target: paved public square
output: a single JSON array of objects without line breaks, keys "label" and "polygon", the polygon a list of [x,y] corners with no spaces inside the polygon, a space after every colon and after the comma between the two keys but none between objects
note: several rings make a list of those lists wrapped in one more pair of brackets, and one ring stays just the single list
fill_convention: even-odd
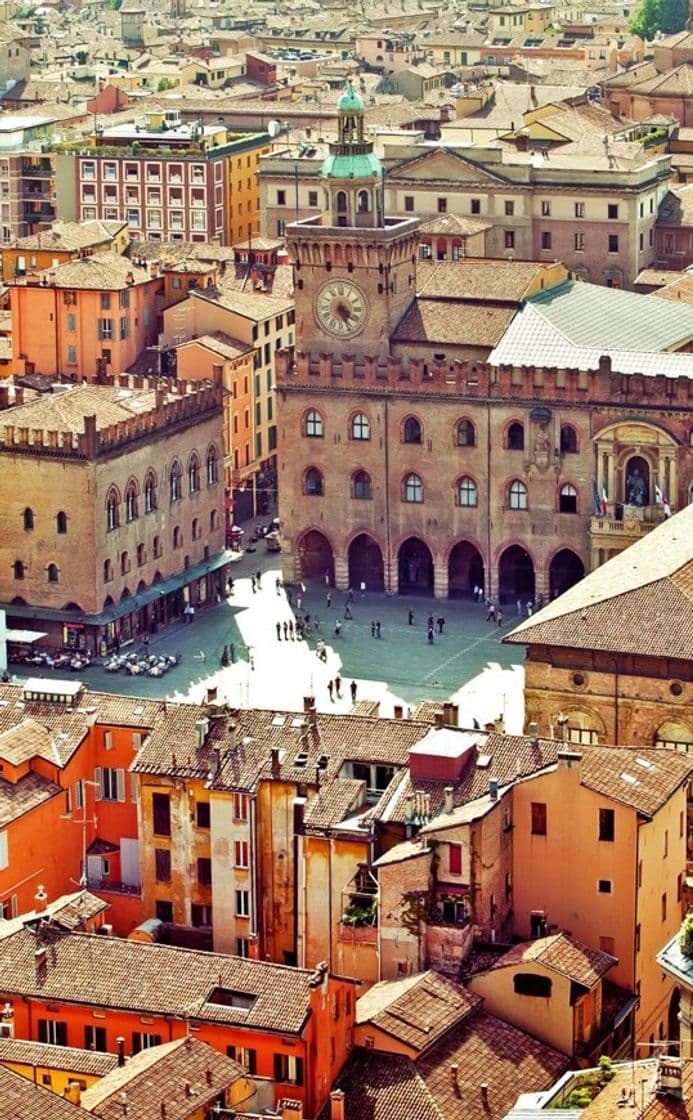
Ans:
[{"label": "paved public square", "polygon": [[[327,607],[325,586],[307,583],[300,614],[312,616],[309,640],[277,640],[276,625],[295,617],[284,589],[275,586],[280,574],[280,554],[267,554],[261,541],[255,553],[245,553],[233,569],[234,593],[228,600],[198,610],[193,623],[173,623],[150,638],[149,652],[182,653],[181,662],[160,679],[105,672],[99,664],[84,671],[83,680],[93,689],[152,697],[201,700],[210,684],[216,687],[234,705],[301,709],[304,695],[315,695],[319,710],[348,711],[351,705],[350,682],[356,680],[358,700],[379,700],[381,715],[392,716],[396,703],[408,710],[422,699],[454,700],[460,704],[461,722],[470,727],[474,718],[482,724],[503,714],[508,731],[522,731],[523,648],[503,645],[499,639],[519,620],[509,616],[501,628],[487,621],[484,604],[368,593],[361,599],[357,590],[351,620],[343,618],[346,593],[331,589],[332,607]],[[426,622],[429,615],[445,617],[444,631],[429,645]],[[48,674],[50,670],[11,665],[15,678]],[[330,699],[327,682],[339,675],[343,682],[341,698]],[[234,647],[235,663],[221,667],[223,646]],[[323,664],[315,650],[319,637],[327,644],[327,661]],[[250,576],[258,569],[262,572],[261,588],[253,593]],[[380,620],[381,638],[371,637],[371,621]],[[340,636],[334,634],[336,619],[343,621]],[[414,610],[414,625],[407,624],[409,607]]]}]

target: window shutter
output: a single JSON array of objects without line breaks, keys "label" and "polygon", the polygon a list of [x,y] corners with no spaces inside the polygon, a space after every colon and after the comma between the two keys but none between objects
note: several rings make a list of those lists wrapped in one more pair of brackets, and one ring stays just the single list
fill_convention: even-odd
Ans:
[{"label": "window shutter", "polygon": [[120,803],[126,801],[125,782],[125,773],[124,769],[116,769],[116,777],[117,799]]},{"label": "window shutter", "polygon": [[274,1080],[281,1083],[284,1079],[284,1070],[283,1055],[275,1053],[273,1056],[274,1076]]},{"label": "window shutter", "polygon": [[131,801],[136,805],[139,801],[139,783],[138,776],[134,773],[130,773],[130,785]]},{"label": "window shutter", "polygon": [[0,869],[6,869],[9,863],[8,856],[8,841],[7,832],[5,831],[0,832]]},{"label": "window shutter", "polygon": [[103,782],[102,767],[96,767],[94,771],[94,780],[96,784],[96,800],[98,801],[103,800]]}]

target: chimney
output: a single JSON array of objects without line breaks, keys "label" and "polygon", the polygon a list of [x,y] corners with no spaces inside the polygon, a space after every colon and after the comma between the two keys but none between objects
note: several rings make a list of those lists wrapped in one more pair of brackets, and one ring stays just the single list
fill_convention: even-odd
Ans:
[{"label": "chimney", "polygon": [[341,1090],[337,1089],[330,1092],[330,1120],[345,1120],[345,1093]]},{"label": "chimney", "polygon": [[563,748],[558,751],[558,763],[559,769],[573,770],[579,779],[580,775],[582,755],[579,751]]},{"label": "chimney", "polygon": [[166,1104],[162,1099],[160,1106],[160,1111],[162,1120],[166,1120],[167,1115]]},{"label": "chimney", "polygon": [[444,813],[452,813],[454,806],[453,798],[454,794],[454,788],[451,786],[446,786],[444,790]]},{"label": "chimney", "polygon": [[304,714],[315,713],[316,707],[316,702],[314,696],[303,696],[303,710]]},{"label": "chimney", "polygon": [[488,1111],[489,1105],[489,1100],[488,1085],[486,1082],[482,1082],[480,1086],[480,1091],[482,1104],[484,1109]]},{"label": "chimney", "polygon": [[450,1075],[452,1088],[455,1094],[458,1096],[460,1095],[458,1078],[458,1072],[459,1068],[458,1063],[452,1063],[450,1066]]},{"label": "chimney", "polygon": [[497,801],[498,797],[498,778],[489,778],[489,788],[488,790],[490,799],[493,801]]},{"label": "chimney", "polygon": [[206,690],[206,703],[211,704],[216,702],[218,694],[218,688],[216,687],[208,686]]},{"label": "chimney", "polygon": [[64,1090],[64,1098],[73,1104],[79,1106],[81,1103],[81,1090],[79,1082],[70,1080]]},{"label": "chimney", "polygon": [[273,747],[271,750],[271,769],[272,777],[278,778],[280,774],[280,755],[279,748]]},{"label": "chimney", "polygon": [[116,1039],[118,1062],[118,1067],[123,1067],[125,1064],[125,1040],[124,1036],[118,1036]]},{"label": "chimney", "polygon": [[204,747],[209,728],[209,720],[206,718],[200,718],[195,723],[195,728],[197,735],[197,749],[200,750]]},{"label": "chimney", "polygon": [[211,1068],[207,1068],[206,1073],[206,1082],[208,1086],[213,1086],[213,1074]]},{"label": "chimney", "polygon": [[560,736],[559,736],[564,743],[568,743],[568,717],[561,713],[558,716],[556,721],[560,729]]},{"label": "chimney", "polygon": [[530,744],[532,747],[536,747],[538,744],[538,724],[533,721],[528,724],[527,734],[528,733]]},{"label": "chimney", "polygon": [[438,730],[444,726],[444,711],[437,711],[434,716],[434,720],[435,726]]},{"label": "chimney", "polygon": [[394,719],[399,720],[403,718],[403,705],[394,705]]},{"label": "chimney", "polygon": [[284,1097],[279,1104],[281,1120],[303,1120],[303,1106],[302,1102]]}]

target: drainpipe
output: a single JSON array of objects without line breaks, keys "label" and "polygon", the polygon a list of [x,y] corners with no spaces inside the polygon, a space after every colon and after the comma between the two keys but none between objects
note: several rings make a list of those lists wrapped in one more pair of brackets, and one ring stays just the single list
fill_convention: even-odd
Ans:
[{"label": "drainpipe", "polygon": [[487,561],[484,573],[484,595],[490,598],[492,594],[491,549],[491,433],[490,382],[487,388],[487,443],[486,456],[487,460],[486,467],[487,493],[486,499],[487,503],[486,527],[487,533]]},{"label": "drainpipe", "polygon": [[391,546],[390,501],[389,451],[389,426],[388,403],[387,397],[383,402],[384,436],[384,464],[385,486],[385,515],[386,537],[387,575],[387,591],[392,593],[392,586],[391,573],[392,569]]}]

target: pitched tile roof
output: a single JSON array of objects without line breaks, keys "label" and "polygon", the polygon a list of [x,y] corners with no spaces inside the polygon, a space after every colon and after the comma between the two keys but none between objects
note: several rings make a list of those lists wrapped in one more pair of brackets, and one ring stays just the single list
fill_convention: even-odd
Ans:
[{"label": "pitched tile roof", "polygon": [[128,227],[126,222],[100,221],[71,222],[55,220],[50,228],[16,240],[10,247],[27,250],[51,250],[74,251],[110,241],[121,230]]},{"label": "pitched tile roof", "polygon": [[516,308],[457,301],[430,299],[417,296],[397,326],[393,335],[393,342],[407,342],[438,343],[442,346],[456,345],[491,348],[499,342],[516,313]]},{"label": "pitched tile roof", "polygon": [[418,294],[430,298],[459,299],[489,303],[509,303],[516,306],[522,301],[529,287],[544,266],[536,262],[522,261],[491,260],[484,258],[465,258],[457,262],[417,262],[416,282]]},{"label": "pitched tile roof", "polygon": [[38,773],[30,772],[13,783],[0,778],[0,828],[4,828],[9,824],[51,798],[64,792],[60,787]]},{"label": "pitched tile roof", "polygon": [[308,831],[333,828],[365,804],[366,784],[364,780],[337,778],[327,783],[323,783],[307,807],[303,823]]},{"label": "pitched tile roof", "polygon": [[217,305],[251,320],[261,320],[287,312],[294,308],[294,301],[290,299],[281,299],[261,293],[239,291],[234,288],[229,287],[218,290],[214,289],[193,289],[190,295],[196,298],[204,299]]},{"label": "pitched tile roof", "polygon": [[[0,940],[0,991],[58,1001],[132,1010],[146,1014],[173,1015],[295,1034],[301,1030],[310,1010],[310,987],[315,974],[307,970],[226,955],[137,942],[94,934],[69,932],[45,925],[38,935],[49,951],[44,966],[36,968],[37,935],[25,927]],[[215,988],[228,989],[255,997],[250,1009],[209,1001]]]},{"label": "pitched tile roof", "polygon": [[252,352],[252,345],[243,342],[221,331],[217,331],[210,334],[202,335],[182,344],[179,348],[198,345],[226,359],[234,359],[244,354]]},{"label": "pitched tile roof", "polygon": [[147,1049],[129,1059],[125,1065],[114,1069],[82,1094],[81,1103],[83,1108],[104,1120],[123,1120],[123,1092],[127,1094],[128,1112],[139,1120],[160,1120],[163,1115],[169,1120],[185,1120],[209,1108],[230,1085],[247,1074],[237,1063],[204,1042],[190,1037]]},{"label": "pitched tile roof", "polygon": [[691,637],[693,630],[693,505],[689,505],[594,571],[514,629],[503,640],[517,644],[557,646],[693,660]]},{"label": "pitched tile roof", "polygon": [[102,1077],[118,1065],[118,1055],[20,1039],[0,1037],[0,1064],[9,1063],[18,1063],[47,1067],[68,1072],[77,1075],[87,1075]]},{"label": "pitched tile roof", "polygon": [[498,958],[493,966],[493,970],[528,962],[542,963],[545,967],[561,974],[570,980],[590,989],[596,985],[603,975],[617,963],[616,958],[597,949],[592,948],[578,941],[565,932],[559,932],[554,935],[519,944]]},{"label": "pitched tile roof", "polygon": [[4,423],[20,427],[24,426],[51,431],[71,432],[82,434],[85,430],[85,417],[95,414],[97,430],[156,409],[156,395],[153,389],[125,389],[118,386],[104,386],[92,384],[75,384],[57,393],[44,393],[37,399],[11,408],[3,412]]},{"label": "pitched tile roof", "polygon": [[74,1104],[68,1102],[51,1091],[33,1083],[29,1080],[0,1066],[0,1120],[19,1120],[19,1118],[31,1118],[31,1120],[78,1120],[79,1113]]},{"label": "pitched tile roof", "polygon": [[[352,1055],[339,1075],[335,1087],[343,1090],[345,1094],[345,1116],[350,1120],[453,1120],[452,1116],[441,1110],[410,1058],[357,1050]],[[320,1115],[319,1120],[329,1120],[329,1104]]]},{"label": "pitched tile roof", "polygon": [[443,976],[431,970],[402,981],[384,982],[375,985],[356,1003],[356,1019],[358,1023],[369,1023],[421,1054],[429,1049],[449,1030],[477,1008],[482,1002],[481,998]]},{"label": "pitched tile roof", "polygon": [[59,264],[55,268],[39,271],[36,275],[47,276],[49,283],[60,289],[117,291],[130,288],[134,285],[152,282],[150,274],[146,269],[138,267],[130,260],[116,253],[107,252],[82,257]]}]

